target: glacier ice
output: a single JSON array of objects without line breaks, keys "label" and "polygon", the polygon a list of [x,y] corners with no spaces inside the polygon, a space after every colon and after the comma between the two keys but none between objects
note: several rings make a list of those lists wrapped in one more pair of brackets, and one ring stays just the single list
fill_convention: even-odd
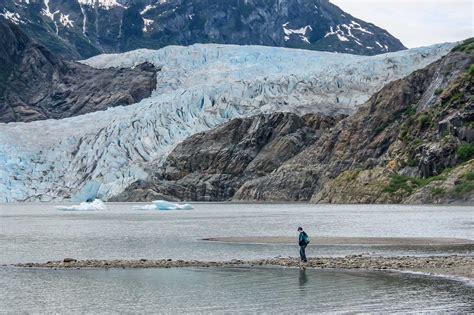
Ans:
[{"label": "glacier ice", "polygon": [[132,206],[132,209],[135,210],[155,210],[157,209],[155,205],[153,204],[147,204],[145,205],[136,205]]},{"label": "glacier ice", "polygon": [[329,114],[350,113],[389,81],[401,78],[415,70],[424,67],[447,53],[455,44],[442,44],[369,57],[284,48],[206,44],[197,44],[189,47],[170,46],[159,50],[142,49],[120,54],[100,55],[82,62],[98,68],[115,67],[133,67],[148,60],[161,69],[157,78],[157,87],[152,96],[135,104],[60,120],[50,120],[21,123],[0,124],[0,202],[31,201],[56,201],[65,200],[83,201],[98,198],[105,200],[119,193],[134,181],[147,179],[146,167],[151,163],[159,164],[178,143],[193,134],[210,129],[233,118],[278,111],[288,111],[300,114],[318,112]]},{"label": "glacier ice", "polygon": [[90,202],[82,202],[78,205],[67,206],[61,205],[63,206],[56,206],[55,208],[59,210],[66,211],[92,211],[103,210],[107,210],[107,208],[104,202],[103,202],[99,199],[95,199],[94,201]]},{"label": "glacier ice", "polygon": [[173,203],[163,200],[156,200],[152,202],[158,210],[192,210],[193,208],[193,206],[189,204],[181,204]]},{"label": "glacier ice", "polygon": [[182,204],[174,203],[163,200],[154,200],[152,204],[142,205],[133,206],[132,208],[136,210],[191,210],[195,208],[190,204]]}]

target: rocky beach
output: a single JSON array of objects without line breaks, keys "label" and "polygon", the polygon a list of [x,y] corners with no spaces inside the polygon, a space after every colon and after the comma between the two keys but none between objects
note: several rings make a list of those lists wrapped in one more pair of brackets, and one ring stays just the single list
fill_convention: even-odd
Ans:
[{"label": "rocky beach", "polygon": [[250,260],[242,260],[236,259],[228,261],[220,261],[174,260],[170,259],[154,260],[143,259],[135,260],[77,260],[73,258],[66,258],[61,261],[49,261],[45,263],[26,263],[16,264],[15,267],[30,268],[69,269],[96,268],[156,268],[215,267],[260,266],[299,267],[323,269],[366,270],[387,270],[422,272],[437,275],[441,275],[468,278],[474,281],[474,257],[470,256],[460,256],[456,255],[446,256],[415,257],[411,256],[399,257],[371,257],[360,255],[345,256],[347,257],[315,258],[309,258],[308,263],[302,264],[296,257]]}]

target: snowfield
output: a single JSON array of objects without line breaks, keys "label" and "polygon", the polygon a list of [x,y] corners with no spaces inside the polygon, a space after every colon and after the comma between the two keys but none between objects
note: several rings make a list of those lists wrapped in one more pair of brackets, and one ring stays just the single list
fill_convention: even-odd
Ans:
[{"label": "snowfield", "polygon": [[51,120],[22,123],[0,124],[0,202],[33,201],[58,201],[70,199],[77,201],[98,198],[105,200],[117,194],[134,181],[147,178],[146,167],[150,162],[160,163],[178,143],[193,134],[213,128],[233,118],[280,111],[287,111],[301,114],[319,112],[328,114],[351,113],[388,82],[404,77],[413,71],[424,67],[448,53],[455,44],[442,44],[370,57],[282,48],[207,44],[198,44],[188,47],[170,46],[157,51],[143,49],[121,54],[101,55],[82,62],[97,68],[116,67],[132,67],[147,61],[161,68],[157,78],[157,88],[151,97],[132,105],[60,120]]}]

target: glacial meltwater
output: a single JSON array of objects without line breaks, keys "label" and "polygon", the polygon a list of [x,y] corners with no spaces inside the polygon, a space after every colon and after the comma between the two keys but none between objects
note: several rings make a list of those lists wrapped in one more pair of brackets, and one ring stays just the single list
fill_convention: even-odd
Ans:
[{"label": "glacial meltwater", "polygon": [[[418,275],[379,272],[299,269],[273,267],[137,269],[100,269],[62,270],[17,268],[10,264],[25,262],[43,262],[71,257],[78,259],[159,259],[163,258],[210,261],[298,256],[297,244],[247,244],[203,241],[204,238],[247,237],[297,237],[296,227],[303,226],[311,236],[344,237],[421,237],[474,239],[474,208],[466,206],[350,206],[295,204],[260,204],[194,203],[195,210],[160,211],[156,210],[132,210],[133,204],[107,203],[109,210],[78,212],[56,210],[53,204],[0,204],[0,312],[64,313],[69,311],[89,313],[126,312],[270,312],[274,313],[319,312],[434,312],[469,313],[474,311],[474,288],[461,282]],[[354,254],[393,256],[398,255],[473,255],[473,247],[428,246],[424,247],[400,246],[335,245],[319,246],[312,244],[307,249],[308,256],[340,256]]]}]

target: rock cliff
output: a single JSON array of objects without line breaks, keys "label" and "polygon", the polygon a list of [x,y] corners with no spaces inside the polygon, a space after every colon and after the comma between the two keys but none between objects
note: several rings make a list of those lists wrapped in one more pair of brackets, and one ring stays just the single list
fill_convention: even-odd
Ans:
[{"label": "rock cliff", "polygon": [[25,122],[52,118],[59,119],[101,110],[116,106],[133,104],[149,96],[156,87],[156,71],[154,66],[148,63],[137,66],[133,69],[115,68],[99,70],[86,65],[74,62],[61,60],[44,47],[32,40],[15,24],[0,19],[0,36],[2,43],[0,50],[0,122]]},{"label": "rock cliff", "polygon": [[130,186],[121,194],[111,199],[113,201],[147,201],[161,198],[170,199],[204,201],[216,201],[229,200],[245,182],[271,173],[286,161],[316,141],[322,134],[330,129],[342,116],[335,117],[320,115],[308,114],[302,117],[289,113],[274,113],[276,114],[260,115],[235,119],[210,131],[196,134],[182,142],[172,151],[163,164],[156,167],[152,165],[148,166],[148,173],[153,174],[148,180],[136,182]]}]

